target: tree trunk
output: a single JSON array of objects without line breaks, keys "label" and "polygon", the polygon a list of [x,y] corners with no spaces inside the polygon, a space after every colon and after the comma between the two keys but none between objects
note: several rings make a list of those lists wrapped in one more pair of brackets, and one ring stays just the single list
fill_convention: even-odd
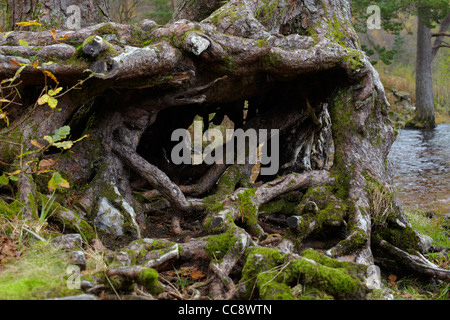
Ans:
[{"label": "tree trunk", "polygon": [[[388,117],[389,106],[379,76],[361,49],[351,23],[349,1],[270,1],[232,0],[226,3],[199,1],[192,9],[185,1],[176,12],[176,17],[191,17],[198,21],[176,20],[162,27],[147,20],[138,25],[101,24],[75,31],[58,31],[56,38],[69,36],[61,45],[50,32],[15,32],[0,40],[0,79],[9,79],[20,70],[21,94],[7,108],[10,125],[0,133],[15,143],[2,143],[1,163],[7,163],[3,170],[8,173],[18,169],[24,177],[19,183],[26,194],[22,198],[32,208],[38,206],[32,201],[45,197],[45,188],[29,189],[37,179],[42,187],[41,160],[35,168],[26,168],[11,157],[20,145],[24,152],[48,145],[49,137],[60,127],[71,126],[71,141],[84,138],[61,155],[54,146],[37,155],[72,184],[69,197],[63,198],[53,217],[67,229],[81,230],[87,238],[94,237],[93,224],[101,236],[127,248],[111,253],[109,276],[123,279],[132,279],[140,281],[148,268],[162,270],[175,261],[208,266],[209,279],[205,287],[214,298],[308,298],[297,291],[297,284],[311,286],[334,298],[368,298],[373,290],[366,282],[368,265],[388,261],[405,272],[424,274],[448,281],[450,272],[426,264],[421,254],[424,250],[421,238],[412,228],[398,204],[390,184],[390,173],[386,158],[395,136]],[[204,131],[213,124],[232,125],[233,129],[254,130],[258,143],[256,163],[252,161],[251,145],[231,149],[228,141],[217,147],[213,156],[231,155],[231,163],[181,163],[172,156],[180,142],[172,139],[177,129],[188,129],[198,115],[203,118]],[[152,224],[155,212],[162,212],[171,219],[172,234],[158,233],[158,224]],[[43,94],[54,95],[56,87],[48,72],[55,77],[65,95],[55,95],[59,111],[42,102]],[[12,94],[16,88],[7,82],[3,92]],[[19,39],[25,39],[30,47],[19,47]],[[269,235],[279,229],[285,238]],[[268,221],[280,223],[280,227],[268,225]],[[244,163],[236,162],[244,154]],[[204,221],[195,227],[192,221]],[[188,229],[188,236],[179,238]]]},{"label": "tree trunk", "polygon": [[418,9],[417,47],[416,68],[416,109],[413,121],[416,127],[425,127],[432,128],[436,126],[435,120],[433,86],[431,62],[432,64],[432,52],[431,31],[424,22],[426,18],[428,10],[422,7]]},{"label": "tree trunk", "polygon": [[19,26],[15,23],[22,22],[26,22],[31,20],[35,20],[42,24],[44,30],[55,29],[77,29],[86,27],[93,24],[106,21],[108,14],[108,5],[106,0],[65,0],[61,1],[51,0],[8,0],[7,5],[7,9],[9,13],[8,25],[10,30],[31,30],[31,27],[23,26]]}]

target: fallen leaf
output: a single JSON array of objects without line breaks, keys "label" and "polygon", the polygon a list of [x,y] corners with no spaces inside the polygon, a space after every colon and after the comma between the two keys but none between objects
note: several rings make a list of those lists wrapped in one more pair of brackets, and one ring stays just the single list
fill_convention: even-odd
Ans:
[{"label": "fallen leaf", "polygon": [[389,280],[393,282],[395,282],[397,280],[397,276],[393,274],[390,274],[388,277]]},{"label": "fallen leaf", "polygon": [[20,63],[13,59],[9,59],[10,64],[15,65],[22,65]]},{"label": "fallen leaf", "polygon": [[38,148],[42,148],[42,147],[37,140],[31,140],[30,143],[34,146]]},{"label": "fallen leaf", "polygon": [[193,271],[190,273],[190,277],[194,280],[199,280],[207,277],[206,276],[206,275],[201,272],[200,270],[195,270],[197,271]]},{"label": "fallen leaf", "polygon": [[42,170],[48,169],[57,163],[55,162],[57,161],[50,159],[45,159],[41,161],[40,160],[39,167]]},{"label": "fallen leaf", "polygon": [[43,70],[43,72],[45,75],[50,77],[54,82],[58,84],[59,82],[55,76],[54,75],[54,74],[47,70]]}]

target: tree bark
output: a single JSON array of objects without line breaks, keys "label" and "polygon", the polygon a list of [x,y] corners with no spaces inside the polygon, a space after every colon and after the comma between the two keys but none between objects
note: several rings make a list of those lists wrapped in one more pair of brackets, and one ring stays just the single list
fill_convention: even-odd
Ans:
[{"label": "tree bark", "polygon": [[[360,48],[352,26],[349,1],[268,1],[233,0],[226,3],[199,1],[193,9],[184,1],[175,17],[188,17],[198,21],[180,19],[159,27],[146,20],[139,25],[101,24],[74,31],[58,31],[56,37],[69,36],[65,44],[58,43],[51,32],[13,32],[0,39],[0,79],[12,78],[20,69],[21,96],[16,98],[17,111],[8,104],[11,125],[0,133],[13,140],[13,128],[23,132],[24,151],[36,150],[36,142],[46,146],[45,136],[66,125],[71,126],[71,140],[85,137],[61,155],[52,150],[38,154],[39,159],[55,159],[54,169],[63,173],[74,185],[73,196],[79,216],[64,209],[56,210],[55,217],[63,221],[66,228],[83,229],[89,239],[93,223],[102,236],[125,241],[126,250],[119,249],[113,254],[110,275],[132,277],[148,267],[162,270],[174,261],[206,261],[211,275],[207,286],[214,298],[249,298],[254,294],[260,298],[296,298],[292,284],[300,278],[336,298],[363,298],[370,292],[365,283],[367,266],[373,264],[377,255],[397,253],[397,260],[402,260],[408,252],[407,270],[448,279],[448,274],[437,269],[430,271],[420,258],[421,239],[408,222],[390,186],[390,173],[386,158],[395,136],[388,117],[389,106],[378,74]],[[226,116],[236,129],[254,130],[264,142],[259,165],[252,163],[250,147],[230,151],[233,158],[243,152],[245,163],[176,164],[170,154],[178,142],[171,140],[175,129],[188,129],[197,116],[203,117],[204,131],[213,123],[222,124]],[[146,221],[149,213],[162,210],[169,216],[174,239],[158,241],[152,238],[155,227]],[[35,103],[37,98],[54,86],[44,71],[50,72],[64,89],[76,86],[57,98],[59,111],[49,109],[49,105]],[[272,241],[268,231],[277,230],[261,220],[261,214],[286,214],[286,240]],[[193,215],[202,220],[201,237],[180,241],[183,225],[180,221]],[[267,175],[262,174],[271,147],[279,145],[279,171]],[[2,170],[12,173],[17,166],[4,152],[0,160],[9,166]],[[226,154],[230,142],[226,142],[214,152]],[[45,191],[40,188],[34,197],[21,199],[31,203]],[[22,190],[28,190],[34,176],[23,182]],[[21,48],[19,39],[25,39],[31,47]],[[242,269],[240,276],[232,275],[235,268]]]},{"label": "tree bark", "polygon": [[[64,0],[60,1],[50,0],[8,0],[7,7],[9,14],[8,24],[9,30],[31,30],[31,27],[18,26],[16,23],[21,22],[26,22],[31,20],[35,20],[42,24],[44,30],[55,29],[70,29],[83,28],[96,23],[104,22],[109,17],[107,0]],[[67,22],[70,19],[76,19],[80,21]],[[69,6],[76,6],[76,8],[72,7]]]}]

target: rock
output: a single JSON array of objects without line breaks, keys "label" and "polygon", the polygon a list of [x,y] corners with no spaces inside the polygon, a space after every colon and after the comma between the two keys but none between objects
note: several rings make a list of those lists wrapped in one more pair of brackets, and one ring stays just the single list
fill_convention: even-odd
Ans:
[{"label": "rock", "polygon": [[417,233],[421,241],[420,242],[421,247],[423,251],[423,252],[427,252],[430,248],[433,241],[433,238],[429,236],[420,234],[421,233]]},{"label": "rock", "polygon": [[143,31],[149,31],[158,25],[157,24],[155,21],[149,19],[145,19],[140,22],[140,26]]},{"label": "rock", "polygon": [[104,197],[100,199],[99,204],[96,220],[96,225],[98,228],[116,236],[123,235],[123,231],[124,219],[123,215],[113,206],[112,207],[111,203]]},{"label": "rock", "polygon": [[73,251],[66,254],[69,261],[76,265],[80,267],[81,270],[85,270],[86,268],[86,258],[84,252],[80,251]]},{"label": "rock", "polygon": [[66,234],[55,237],[52,241],[53,245],[61,247],[62,249],[71,250],[82,248],[83,240],[80,234],[76,233],[77,234]]},{"label": "rock", "polygon": [[367,268],[367,272],[366,285],[370,290],[376,289],[381,289],[382,287],[381,276],[381,272],[379,267],[375,265],[371,265]]},{"label": "rock", "polygon": [[94,286],[95,285],[91,282],[86,280],[81,280],[80,283],[80,287],[83,291],[87,291],[93,288]]},{"label": "rock", "polygon": [[102,252],[106,251],[106,249],[100,240],[96,238],[95,238],[90,241],[90,244],[93,250],[97,252]]}]

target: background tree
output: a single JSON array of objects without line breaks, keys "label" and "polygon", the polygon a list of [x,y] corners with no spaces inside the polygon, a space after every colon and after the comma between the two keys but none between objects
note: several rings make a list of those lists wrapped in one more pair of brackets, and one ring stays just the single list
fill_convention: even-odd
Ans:
[{"label": "background tree", "polygon": [[[433,93],[432,71],[431,64],[439,49],[447,46],[442,43],[446,31],[450,24],[450,6],[448,1],[435,0],[425,1],[414,1],[408,0],[391,2],[382,0],[378,1],[357,0],[353,2],[353,11],[356,22],[357,30],[361,32],[367,32],[366,24],[367,18],[371,15],[366,12],[367,7],[372,4],[378,5],[381,10],[382,28],[390,32],[397,34],[404,28],[404,18],[410,15],[417,16],[417,38],[416,61],[416,111],[414,119],[409,124],[410,126],[425,127],[433,127],[436,125],[435,120],[435,103]],[[392,58],[393,51],[387,51],[382,47],[377,47],[379,52],[381,49],[382,58]],[[432,36],[431,30],[436,24],[439,25],[439,31]],[[433,43],[433,36],[435,39]]]}]

